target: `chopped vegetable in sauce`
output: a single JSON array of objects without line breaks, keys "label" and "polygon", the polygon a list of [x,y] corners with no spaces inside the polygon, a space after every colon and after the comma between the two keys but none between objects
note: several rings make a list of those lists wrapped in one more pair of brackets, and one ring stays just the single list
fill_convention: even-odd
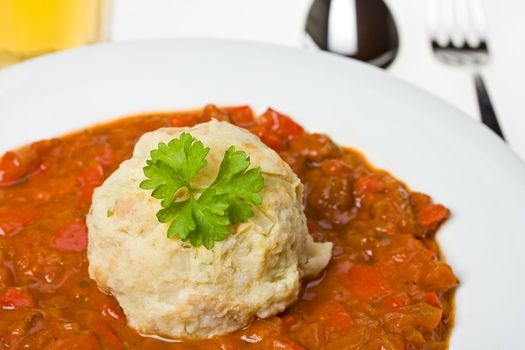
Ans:
[{"label": "chopped vegetable in sauce", "polygon": [[[411,191],[401,182],[386,172],[375,169],[358,152],[338,146],[328,136],[309,133],[287,116],[271,109],[256,118],[248,106],[221,108],[211,105],[199,111],[147,115],[127,118],[97,126],[56,139],[38,142],[18,150],[5,153],[0,162],[0,349],[90,350],[155,349],[288,349],[364,350],[387,349],[445,349],[453,321],[453,293],[458,281],[450,267],[442,260],[434,237],[437,229],[451,215],[444,206],[435,203],[426,195]],[[304,184],[304,201],[309,230],[315,240],[334,242],[332,261],[322,275],[305,283],[297,301],[283,313],[265,320],[257,320],[247,327],[231,334],[202,341],[167,342],[159,338],[142,336],[126,324],[126,317],[113,297],[100,291],[87,274],[86,244],[88,239],[85,222],[93,191],[130,155],[137,140],[146,132],[168,126],[191,126],[212,118],[227,121],[250,130],[281,155],[299,176]]]}]

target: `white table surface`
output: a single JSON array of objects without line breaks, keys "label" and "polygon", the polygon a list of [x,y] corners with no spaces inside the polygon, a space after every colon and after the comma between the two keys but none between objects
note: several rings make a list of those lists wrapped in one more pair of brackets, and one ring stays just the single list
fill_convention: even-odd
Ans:
[{"label": "white table surface", "polygon": [[[119,0],[115,0],[110,36],[115,41],[154,38],[187,37],[207,37],[230,38],[274,43],[304,48],[304,20],[311,0]],[[525,21],[523,17],[525,10],[525,0],[484,0],[489,26],[489,40],[492,56],[491,64],[484,71],[485,79],[503,130],[511,147],[525,160],[525,90],[520,84],[525,84]],[[480,119],[473,83],[467,71],[442,65],[433,58],[427,35],[426,0],[388,0],[399,30],[401,45],[398,57],[388,71],[392,74],[425,89],[451,103],[475,119]]]}]

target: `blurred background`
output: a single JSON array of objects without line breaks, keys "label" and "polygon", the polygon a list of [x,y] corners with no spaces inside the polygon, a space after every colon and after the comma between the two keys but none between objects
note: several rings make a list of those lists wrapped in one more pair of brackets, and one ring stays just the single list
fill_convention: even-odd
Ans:
[{"label": "blurred background", "polygon": [[[513,0],[252,0],[0,0],[0,66],[5,67],[40,54],[100,42],[118,42],[131,40],[185,37],[209,37],[238,39],[278,44],[309,50],[323,50],[358,59],[386,70],[390,74],[416,85],[447,101],[478,121],[482,115],[495,117],[502,135],[514,150],[525,160],[525,125],[524,90],[518,83],[525,81],[525,23],[523,19],[525,1]],[[477,73],[483,79],[485,90],[476,87],[474,78]],[[493,114],[487,106],[487,101],[491,102]],[[492,123],[491,128],[498,132]]]}]

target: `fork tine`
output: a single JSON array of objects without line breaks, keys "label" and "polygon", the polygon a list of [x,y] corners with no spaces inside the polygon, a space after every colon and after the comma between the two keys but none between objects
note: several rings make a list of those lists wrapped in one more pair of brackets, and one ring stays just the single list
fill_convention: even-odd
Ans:
[{"label": "fork tine", "polygon": [[429,27],[430,31],[431,39],[440,46],[444,47],[450,45],[451,41],[451,35],[452,19],[450,15],[452,11],[448,11],[448,0],[427,0],[428,7],[428,11]]},{"label": "fork tine", "polygon": [[442,16],[445,22],[445,26],[449,40],[449,43],[457,47],[461,46],[462,39],[459,33],[458,18],[457,19],[456,2],[458,0],[442,0],[443,5],[442,6]]},{"label": "fork tine", "polygon": [[477,48],[485,45],[486,37],[486,22],[482,5],[480,0],[427,0],[427,16],[429,35],[432,41],[443,47],[452,45],[458,48],[466,46],[473,48]]},{"label": "fork tine", "polygon": [[427,0],[428,8],[428,16],[431,38],[440,46],[445,47],[452,44],[457,45],[461,40],[461,35],[458,35],[457,25],[457,21],[455,17],[455,0]]},{"label": "fork tine", "polygon": [[471,18],[472,24],[472,35],[475,36],[475,40],[479,43],[486,41],[487,25],[485,14],[483,10],[483,7],[480,0],[468,0],[469,9],[469,13]]},{"label": "fork tine", "polygon": [[457,47],[461,47],[465,45],[470,45],[472,40],[471,41],[472,34],[471,36],[472,27],[471,18],[469,8],[469,0],[456,0],[455,5],[455,12],[457,21],[457,25],[458,35],[462,38],[456,44]]}]

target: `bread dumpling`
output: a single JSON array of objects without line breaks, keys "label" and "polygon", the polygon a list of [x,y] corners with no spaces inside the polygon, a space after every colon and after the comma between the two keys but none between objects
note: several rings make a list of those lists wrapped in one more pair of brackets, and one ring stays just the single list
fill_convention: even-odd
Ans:
[{"label": "bread dumpling", "polygon": [[[142,333],[189,339],[200,339],[235,331],[249,324],[255,317],[266,318],[281,312],[297,299],[302,278],[315,276],[330,262],[332,243],[314,243],[308,232],[302,202],[302,184],[287,164],[272,150],[266,146],[255,136],[245,130],[225,122],[210,121],[190,128],[165,128],[144,134],[136,145],[132,158],[123,162],[118,169],[94,192],[92,206],[87,221],[89,232],[88,254],[90,275],[101,287],[115,297],[126,314],[129,325]],[[206,159],[208,163],[195,180],[200,187],[206,187],[214,180],[225,151],[232,145],[248,154],[251,160],[250,167],[261,167],[265,183],[262,191],[263,203],[253,208],[255,215],[246,222],[234,226],[230,235],[223,241],[218,241],[210,251],[202,246],[196,247],[177,238],[167,238],[168,224],[159,223],[155,214],[161,209],[160,200],[153,198],[151,192],[140,188],[139,184],[146,179],[143,170],[151,150],[180,136],[182,132],[187,132],[211,149]]]}]

